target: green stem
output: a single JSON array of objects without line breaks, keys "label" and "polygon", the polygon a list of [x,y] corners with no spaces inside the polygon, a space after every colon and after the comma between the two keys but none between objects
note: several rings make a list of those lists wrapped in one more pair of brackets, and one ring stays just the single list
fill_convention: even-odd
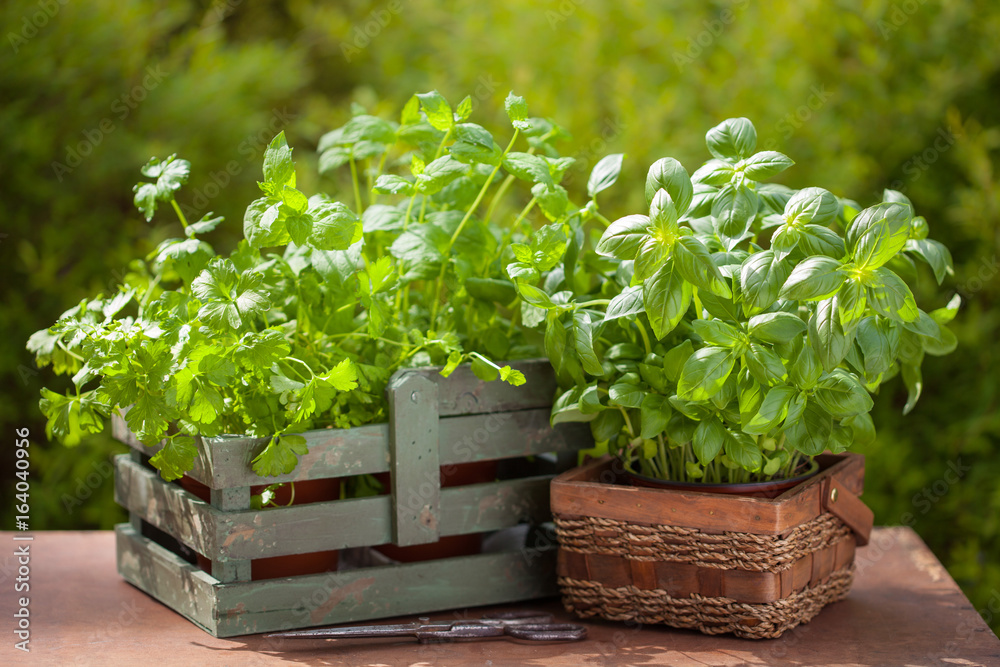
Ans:
[{"label": "green stem", "polygon": [[[440,142],[435,154],[434,159],[438,159],[442,154],[445,144],[450,137],[454,127],[450,127],[445,134]],[[425,216],[427,204],[427,196],[423,196],[419,219],[419,223],[423,224]]]},{"label": "green stem", "polygon": [[[284,358],[287,361],[293,361],[298,363],[302,365],[309,373],[309,379],[316,377],[310,366],[303,361],[299,359],[294,357],[289,356]],[[303,379],[307,379],[306,376],[300,375]]]},{"label": "green stem", "polygon": [[498,247],[498,253],[502,254],[503,250],[508,244],[513,234],[517,229],[518,226],[525,217],[535,205],[537,203],[537,199],[533,197],[523,209],[509,228],[505,229],[504,234]]},{"label": "green stem", "polygon": [[576,304],[577,308],[584,308],[592,306],[605,305],[609,304],[611,300],[603,299],[596,299],[598,300],[593,300]]},{"label": "green stem", "polygon": [[359,179],[356,164],[352,152],[349,161],[350,168],[352,176],[352,181],[355,200],[356,203],[357,215],[361,216],[364,210],[361,199]]},{"label": "green stem", "polygon": [[622,406],[618,406],[624,418],[627,431],[629,435],[630,439],[634,439],[635,435],[632,426],[631,421],[626,410]]},{"label": "green stem", "polygon": [[500,160],[484,184],[470,208],[451,237],[445,253],[447,254],[458,238],[465,226],[484,197],[492,182],[501,167],[503,158],[510,152],[519,135],[519,130],[515,129],[513,137],[501,156]]},{"label": "green stem", "polygon": [[411,196],[404,218],[404,223],[403,232],[407,231],[408,225],[410,221],[412,209],[416,198],[416,194]]},{"label": "green stem", "polygon": [[430,319],[430,329],[434,330],[441,300],[440,294],[446,269],[448,265],[447,260],[451,250],[464,228],[481,202],[493,181],[501,166],[503,158],[511,150],[519,135],[519,130],[515,129],[512,139],[502,154],[500,159],[481,189],[476,198],[451,237],[444,253],[445,259],[442,263],[441,271],[435,283],[432,298],[432,309]]},{"label": "green stem", "polygon": [[488,223],[500,201],[515,179],[515,177],[510,173],[504,180],[494,195],[488,208],[484,219],[484,223]]},{"label": "green stem", "polygon": [[162,273],[156,276],[145,292],[138,306],[138,317],[141,318],[144,309],[147,304],[149,299],[162,278]]},{"label": "green stem", "polygon": [[181,223],[183,228],[186,230],[188,226],[187,220],[176,201],[174,197],[171,197],[170,202],[176,213]]},{"label": "green stem", "polygon": [[87,360],[81,356],[71,351],[65,344],[62,340],[58,340],[58,346],[66,353],[79,361],[86,363]]},{"label": "green stem", "polygon": [[[388,155],[388,148],[382,153],[377,170],[371,181],[377,181],[378,177],[381,175],[384,168],[384,165]],[[373,191],[372,187],[369,188],[370,200],[371,204],[375,204],[379,195],[380,194]]]},{"label": "green stem", "polygon": [[371,169],[371,159],[367,157],[365,164],[365,169],[366,185],[369,204],[369,208],[374,203],[373,198],[373,179]]},{"label": "green stem", "polygon": [[612,222],[595,210],[593,213],[596,218],[606,227],[611,226]]},{"label": "green stem", "polygon": [[651,354],[652,352],[650,340],[644,327],[637,317],[636,319],[636,324],[641,337],[643,341],[645,350],[647,355]]}]

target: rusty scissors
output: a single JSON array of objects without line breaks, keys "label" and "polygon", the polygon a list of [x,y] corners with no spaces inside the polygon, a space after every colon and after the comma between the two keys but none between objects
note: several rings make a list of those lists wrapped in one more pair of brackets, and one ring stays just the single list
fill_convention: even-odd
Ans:
[{"label": "rusty scissors", "polygon": [[583,625],[556,623],[550,614],[528,611],[488,613],[479,619],[431,622],[421,618],[421,622],[391,625],[371,625],[291,631],[268,634],[264,638],[287,638],[291,639],[308,638],[369,638],[414,637],[421,643],[427,643],[458,640],[470,640],[508,636],[517,639],[546,642],[551,641],[578,641],[586,638],[587,630]]}]

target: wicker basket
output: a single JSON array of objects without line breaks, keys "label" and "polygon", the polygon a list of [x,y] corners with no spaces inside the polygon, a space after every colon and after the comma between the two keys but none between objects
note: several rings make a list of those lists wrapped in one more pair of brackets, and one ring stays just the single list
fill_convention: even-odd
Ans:
[{"label": "wicker basket", "polygon": [[858,454],[819,456],[821,472],[773,499],[626,486],[619,483],[622,471],[617,460],[605,458],[560,475],[553,481],[551,502],[559,539],[558,574],[565,608],[579,616],[697,629],[707,634],[733,633],[744,638],[773,638],[813,618],[825,605],[846,597],[853,579],[855,547],[866,544],[874,515],[858,498],[863,487],[864,459]]}]

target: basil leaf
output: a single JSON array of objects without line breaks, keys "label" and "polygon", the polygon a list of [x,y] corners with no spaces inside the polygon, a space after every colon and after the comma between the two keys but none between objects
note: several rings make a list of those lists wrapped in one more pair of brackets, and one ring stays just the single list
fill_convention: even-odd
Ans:
[{"label": "basil leaf", "polygon": [[936,281],[940,286],[946,275],[953,274],[953,262],[950,252],[947,247],[936,241],[929,239],[911,239],[906,242],[906,250],[912,252],[930,265],[934,273]]},{"label": "basil leaf", "polygon": [[729,348],[733,348],[744,344],[745,338],[740,330],[731,325],[719,320],[695,320],[691,323],[694,331],[707,342],[713,345]]},{"label": "basil leaf", "polygon": [[626,316],[636,315],[644,311],[643,298],[643,285],[637,285],[625,288],[621,293],[614,297],[608,305],[605,314],[605,321],[611,320]]},{"label": "basil leaf", "polygon": [[904,415],[909,414],[915,406],[921,395],[923,386],[922,374],[920,366],[908,364],[901,364],[901,374],[908,391],[908,397],[903,410]]},{"label": "basil leaf", "polygon": [[786,443],[791,447],[809,456],[815,456],[820,454],[827,448],[833,429],[832,417],[812,401],[809,401],[804,410],[801,419],[788,427],[785,431]]},{"label": "basil leaf", "polygon": [[920,313],[913,295],[908,286],[894,273],[883,266],[874,270],[873,279],[868,288],[868,300],[873,310],[881,315],[903,323],[913,322],[919,318]]},{"label": "basil leaf", "polygon": [[740,272],[740,282],[742,289],[744,304],[756,309],[765,309],[769,307],[777,300],[779,292],[791,273],[791,267],[777,259],[774,252],[767,250],[750,255],[743,263]]},{"label": "basil leaf", "polygon": [[887,371],[898,355],[900,339],[899,328],[890,320],[874,316],[870,316],[861,320],[858,325],[856,337],[864,358],[864,374],[871,376],[876,376]]},{"label": "basil leaf", "polygon": [[722,159],[735,159],[746,158],[753,154],[756,147],[757,139],[756,131],[751,121],[746,118],[730,118],[709,130],[706,135],[706,145],[713,156]]},{"label": "basil leaf", "polygon": [[787,380],[788,374],[780,357],[773,350],[753,342],[749,347],[745,357],[749,371],[760,384],[770,387],[783,383]]},{"label": "basil leaf", "polygon": [[727,184],[720,191],[713,202],[711,213],[714,219],[716,231],[728,250],[734,249],[747,235],[750,225],[756,215],[758,207],[758,202],[756,193],[744,184]]},{"label": "basil leaf", "polygon": [[604,157],[597,163],[591,172],[588,180],[587,187],[588,196],[592,199],[600,192],[612,186],[616,181],[620,174],[624,157],[624,154],[612,154]]},{"label": "basil leaf", "polygon": [[754,180],[761,180],[765,178],[769,178],[778,174],[794,164],[790,158],[779,152],[773,151],[762,151],[751,156],[744,161],[743,167],[743,171],[746,176]]},{"label": "basil leaf", "polygon": [[788,300],[799,301],[822,300],[830,297],[837,293],[846,278],[846,274],[841,271],[841,264],[836,260],[823,256],[816,256],[804,260],[795,267],[784,284],[779,294],[780,298]]},{"label": "basil leaf", "polygon": [[651,439],[663,433],[667,426],[672,415],[672,410],[666,397],[658,394],[645,394],[641,403],[641,431],[640,436],[645,439]]},{"label": "basil leaf", "polygon": [[744,432],[734,432],[727,430],[727,435],[725,443],[725,451],[728,458],[750,472],[756,472],[760,470],[763,463],[763,456],[755,440]]},{"label": "basil leaf", "polygon": [[578,312],[573,314],[572,326],[574,346],[584,370],[589,374],[600,377],[604,375],[604,369],[594,349],[593,340],[593,328],[589,316],[585,313]]},{"label": "basil leaf", "polygon": [[827,371],[831,371],[838,366],[847,354],[853,344],[856,328],[852,327],[845,329],[841,324],[837,314],[838,306],[838,298],[834,297],[819,302],[814,313],[808,323],[809,341],[818,356],[823,367]]},{"label": "basil leaf", "polygon": [[724,425],[714,416],[698,423],[691,438],[692,449],[699,462],[705,465],[710,464],[721,452],[728,438],[728,434]]},{"label": "basil leaf", "polygon": [[722,389],[722,387],[733,368],[735,360],[730,350],[720,347],[705,347],[694,352],[686,361],[680,376],[678,384],[678,395],[683,399],[694,401],[705,401]]},{"label": "basil leaf", "polygon": [[645,311],[656,337],[662,339],[677,326],[689,308],[692,294],[690,285],[682,279],[673,262],[667,262],[651,278],[643,283],[643,302]]},{"label": "basil leaf", "polygon": [[861,211],[853,220],[847,231],[847,244],[853,255],[855,264],[861,269],[874,269],[883,265],[903,249],[909,237],[910,229],[910,211],[905,205],[894,203],[882,203]]},{"label": "basil leaf", "polygon": [[857,379],[850,373],[842,369],[836,369],[819,380],[813,396],[826,411],[836,418],[848,417],[856,414],[869,412],[873,406],[873,401],[868,393]]},{"label": "basil leaf", "polygon": [[693,195],[693,187],[691,179],[686,170],[675,158],[662,158],[653,163],[648,171],[645,183],[645,194],[647,204],[651,204],[659,190],[665,190],[676,208],[677,216],[683,216],[690,206]]},{"label": "basil leaf", "polygon": [[645,393],[636,384],[616,383],[609,388],[609,403],[613,405],[618,405],[630,408],[640,408],[643,402]]},{"label": "basil leaf", "polygon": [[732,298],[732,291],[716,265],[709,250],[696,238],[692,236],[683,236],[678,239],[674,247],[673,262],[676,271],[694,286],[707,290],[720,297],[727,299]]},{"label": "basil leaf", "polygon": [[760,435],[767,434],[786,418],[788,411],[788,403],[797,392],[795,388],[783,385],[774,387],[768,390],[756,414],[743,428],[744,432],[753,435]]},{"label": "basil leaf", "polygon": [[629,215],[614,222],[606,229],[597,245],[596,250],[599,254],[625,260],[630,260],[634,259],[642,243],[649,235],[650,220],[648,216],[642,215]]},{"label": "basil leaf", "polygon": [[839,206],[837,199],[833,194],[822,188],[814,187],[801,189],[788,200],[784,210],[784,217],[787,223],[794,224],[802,224],[809,223],[820,226],[827,226],[835,220],[838,214]]},{"label": "basil leaf", "polygon": [[750,318],[748,325],[750,334],[760,340],[771,344],[787,343],[806,330],[806,323],[794,314],[779,312],[761,314]]}]

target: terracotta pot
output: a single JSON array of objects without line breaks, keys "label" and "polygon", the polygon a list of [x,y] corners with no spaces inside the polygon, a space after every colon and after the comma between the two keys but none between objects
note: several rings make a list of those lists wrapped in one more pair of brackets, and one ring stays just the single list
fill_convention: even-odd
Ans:
[{"label": "terracotta pot", "polygon": [[[444,558],[472,555],[481,553],[481,535],[475,533],[440,537],[439,542],[401,547],[394,544],[388,544],[374,547],[377,551],[394,560],[401,562],[416,562]],[[444,466],[440,470],[440,483],[442,488],[454,487],[496,481],[498,463],[496,460]],[[390,493],[391,479],[389,473],[378,473],[373,476],[383,485],[383,495]]]},{"label": "terracotta pot", "polygon": [[[337,570],[339,562],[339,550],[328,551],[254,559],[251,563],[251,577],[254,581],[333,571]],[[340,479],[320,479],[295,482],[295,496],[293,505],[298,505],[340,499]],[[205,502],[210,502],[210,487],[184,475],[178,482],[180,486]],[[274,502],[280,505],[287,505],[291,499],[291,485],[286,485],[276,490]],[[199,567],[205,571],[211,573],[211,560],[198,553],[197,558]],[[251,494],[261,494],[267,485],[251,486]]]},{"label": "terracotta pot", "polygon": [[670,489],[685,491],[694,491],[710,493],[747,496],[751,497],[773,499],[819,472],[819,464],[814,462],[804,473],[788,479],[763,482],[737,483],[707,483],[668,481],[635,473],[625,468],[623,476],[631,485],[645,488]]}]

